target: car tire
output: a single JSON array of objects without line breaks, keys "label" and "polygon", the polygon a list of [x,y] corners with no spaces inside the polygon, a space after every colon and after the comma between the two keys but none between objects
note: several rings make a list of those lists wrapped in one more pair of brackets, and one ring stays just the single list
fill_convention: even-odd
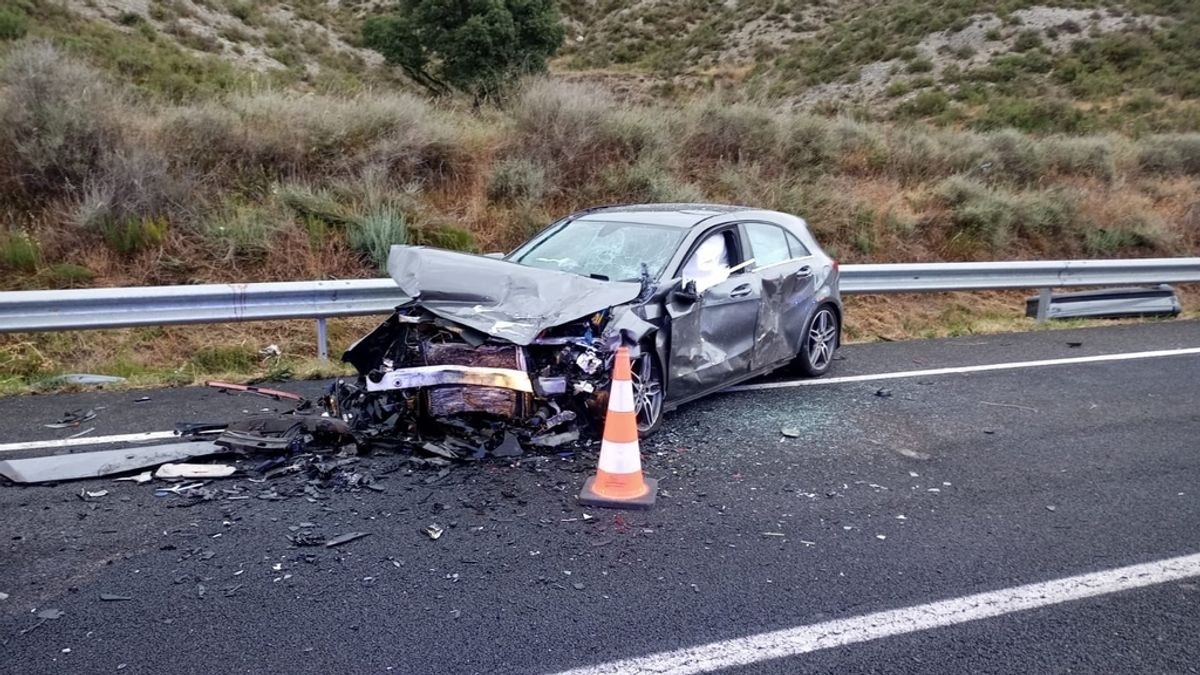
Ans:
[{"label": "car tire", "polygon": [[808,377],[820,377],[831,370],[835,351],[840,344],[840,334],[841,326],[837,311],[832,304],[822,304],[815,310],[804,331],[800,352],[794,361],[794,368],[800,375]]},{"label": "car tire", "polygon": [[650,349],[642,349],[641,355],[631,361],[631,368],[638,433],[640,438],[649,438],[661,428],[664,414],[663,409],[665,394],[663,371],[656,354]]}]

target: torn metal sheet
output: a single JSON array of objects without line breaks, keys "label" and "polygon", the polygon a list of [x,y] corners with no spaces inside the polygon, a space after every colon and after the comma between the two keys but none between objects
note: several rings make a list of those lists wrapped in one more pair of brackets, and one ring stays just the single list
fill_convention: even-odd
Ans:
[{"label": "torn metal sheet", "polygon": [[100,477],[137,470],[179,460],[222,453],[227,451],[211,442],[180,442],[168,444],[102,451],[0,461],[0,475],[18,483],[34,483]]},{"label": "torn metal sheet", "polygon": [[392,246],[388,262],[388,271],[404,293],[429,312],[492,336],[502,338],[519,345],[528,345],[544,330],[635,299],[641,292],[642,284],[600,280],[565,272],[530,267],[498,259],[424,247]]}]

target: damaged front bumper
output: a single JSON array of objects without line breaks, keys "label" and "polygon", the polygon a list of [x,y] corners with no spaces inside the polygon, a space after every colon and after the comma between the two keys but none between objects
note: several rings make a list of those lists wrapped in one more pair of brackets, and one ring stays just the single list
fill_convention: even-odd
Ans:
[{"label": "damaged front bumper", "polygon": [[525,393],[533,393],[532,383],[527,372],[511,369],[456,365],[436,365],[405,368],[381,373],[374,373],[367,378],[366,389],[372,392],[389,391],[448,385],[457,386],[497,387]]}]

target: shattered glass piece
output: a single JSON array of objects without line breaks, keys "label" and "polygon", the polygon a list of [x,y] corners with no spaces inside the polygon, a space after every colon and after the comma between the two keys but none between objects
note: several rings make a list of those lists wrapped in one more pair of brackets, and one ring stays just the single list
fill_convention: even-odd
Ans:
[{"label": "shattered glass piece", "polygon": [[435,523],[433,523],[422,529],[422,533],[429,537],[432,540],[436,540],[440,538],[444,532],[444,529]]},{"label": "shattered glass piece", "polygon": [[37,612],[36,616],[41,619],[46,620],[56,620],[62,617],[65,613],[63,610],[55,608],[48,608]]},{"label": "shattered glass piece", "polygon": [[781,427],[780,433],[784,436],[790,438],[798,438],[801,436],[801,432],[798,428],[792,427]]}]

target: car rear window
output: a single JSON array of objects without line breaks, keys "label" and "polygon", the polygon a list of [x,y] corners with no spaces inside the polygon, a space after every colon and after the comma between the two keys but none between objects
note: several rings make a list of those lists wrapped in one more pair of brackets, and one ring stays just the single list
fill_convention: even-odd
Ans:
[{"label": "car rear window", "polygon": [[752,251],[757,267],[762,267],[782,262],[788,260],[792,257],[785,231],[777,226],[763,223],[747,223],[746,228]]},{"label": "car rear window", "polygon": [[807,257],[811,255],[811,253],[795,235],[790,232],[786,232],[787,239],[790,249],[792,258]]}]

